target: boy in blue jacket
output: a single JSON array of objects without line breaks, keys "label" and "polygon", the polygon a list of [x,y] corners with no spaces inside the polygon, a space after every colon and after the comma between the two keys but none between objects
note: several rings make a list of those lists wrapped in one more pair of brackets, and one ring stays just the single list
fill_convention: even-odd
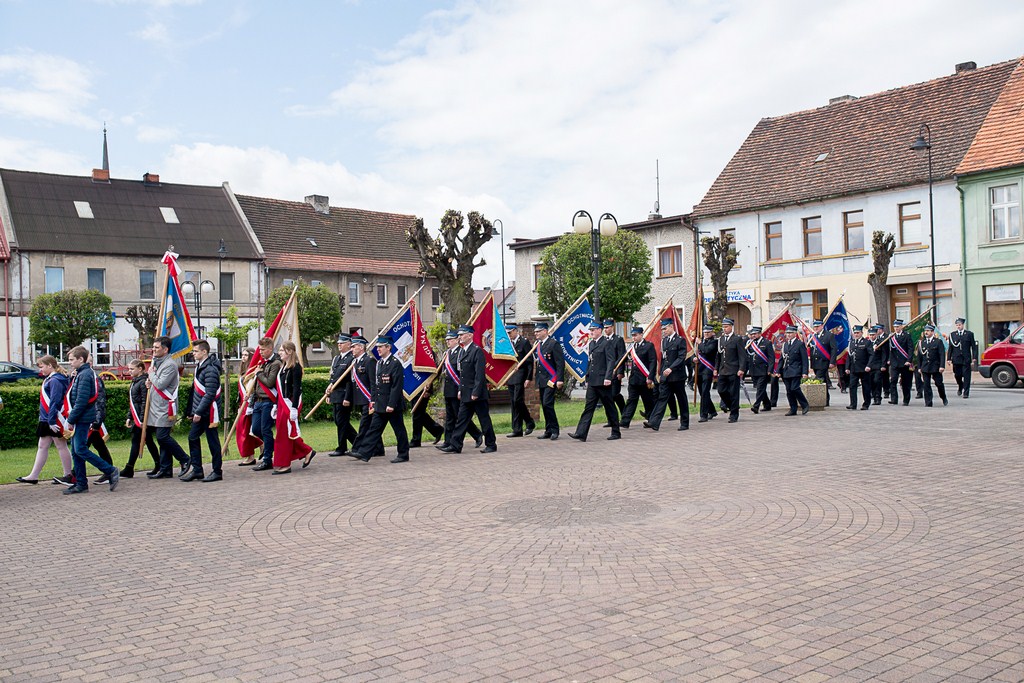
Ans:
[{"label": "boy in blue jacket", "polygon": [[89,462],[103,474],[109,483],[110,490],[115,491],[119,481],[119,470],[89,450],[88,442],[91,426],[97,420],[96,401],[99,393],[98,380],[89,362],[89,351],[81,346],[77,346],[68,351],[69,361],[76,374],[69,391],[71,410],[67,420],[74,433],[71,440],[73,466],[74,484],[63,491],[65,495],[88,492],[85,463]]}]

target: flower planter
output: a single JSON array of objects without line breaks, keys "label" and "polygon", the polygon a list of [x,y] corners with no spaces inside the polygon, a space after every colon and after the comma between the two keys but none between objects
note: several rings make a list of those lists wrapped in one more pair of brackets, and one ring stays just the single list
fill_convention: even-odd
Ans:
[{"label": "flower planter", "polygon": [[802,384],[801,388],[809,404],[810,410],[815,411],[824,411],[826,404],[827,388],[825,384]]}]

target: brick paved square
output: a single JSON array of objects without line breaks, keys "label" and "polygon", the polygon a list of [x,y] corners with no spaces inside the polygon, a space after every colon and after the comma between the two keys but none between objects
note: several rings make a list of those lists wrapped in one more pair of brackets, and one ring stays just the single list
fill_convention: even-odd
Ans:
[{"label": "brick paved square", "polygon": [[127,479],[113,495],[98,485],[86,496],[62,497],[56,487],[1,487],[0,596],[0,678],[7,680],[374,680],[498,681],[767,680],[1024,680],[1024,508],[1022,504],[1024,391],[981,387],[943,409],[884,405],[850,414],[839,399],[827,412],[788,419],[780,411],[694,426],[686,434],[630,429],[619,442],[605,442],[598,427],[587,444],[514,439],[493,455],[444,455],[431,448],[414,450],[408,466],[323,458],[285,478],[226,465],[226,481],[212,485]]}]

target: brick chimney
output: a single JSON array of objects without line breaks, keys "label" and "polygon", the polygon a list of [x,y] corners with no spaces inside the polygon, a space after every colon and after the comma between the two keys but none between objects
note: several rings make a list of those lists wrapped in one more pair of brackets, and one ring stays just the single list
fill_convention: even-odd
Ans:
[{"label": "brick chimney", "polygon": [[955,65],[955,73],[959,73],[963,72],[976,70],[977,66],[976,62],[972,61],[969,61],[961,63]]},{"label": "brick chimney", "polygon": [[149,172],[145,172],[143,176],[143,181],[144,185],[160,185],[160,178],[158,174],[154,174]]},{"label": "brick chimney", "polygon": [[305,197],[303,201],[313,207],[316,212],[325,215],[329,215],[330,211],[329,202],[329,197],[327,196],[313,194]]},{"label": "brick chimney", "polygon": [[109,170],[101,169],[92,169],[92,181],[95,183],[103,183],[110,184],[110,175]]}]

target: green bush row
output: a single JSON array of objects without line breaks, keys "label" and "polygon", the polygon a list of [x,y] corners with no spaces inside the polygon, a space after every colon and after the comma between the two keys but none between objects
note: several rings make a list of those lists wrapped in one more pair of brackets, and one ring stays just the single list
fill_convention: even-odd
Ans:
[{"label": "green bush row", "polygon": [[[0,449],[30,446],[37,442],[36,431],[39,407],[39,382],[33,386],[20,383],[0,386],[0,396],[3,400],[3,408],[0,412]],[[130,430],[123,425],[129,416],[128,403],[130,381],[106,381],[107,406],[106,425],[113,440],[130,438]],[[322,373],[303,374],[304,415],[320,398],[328,385],[327,376]],[[179,386],[179,408],[182,416],[191,397],[192,377],[186,374]],[[237,400],[236,375],[232,375],[231,413],[237,414]],[[331,419],[330,408],[321,407],[311,419],[326,420]],[[176,430],[188,432],[188,425],[180,422]]]}]

